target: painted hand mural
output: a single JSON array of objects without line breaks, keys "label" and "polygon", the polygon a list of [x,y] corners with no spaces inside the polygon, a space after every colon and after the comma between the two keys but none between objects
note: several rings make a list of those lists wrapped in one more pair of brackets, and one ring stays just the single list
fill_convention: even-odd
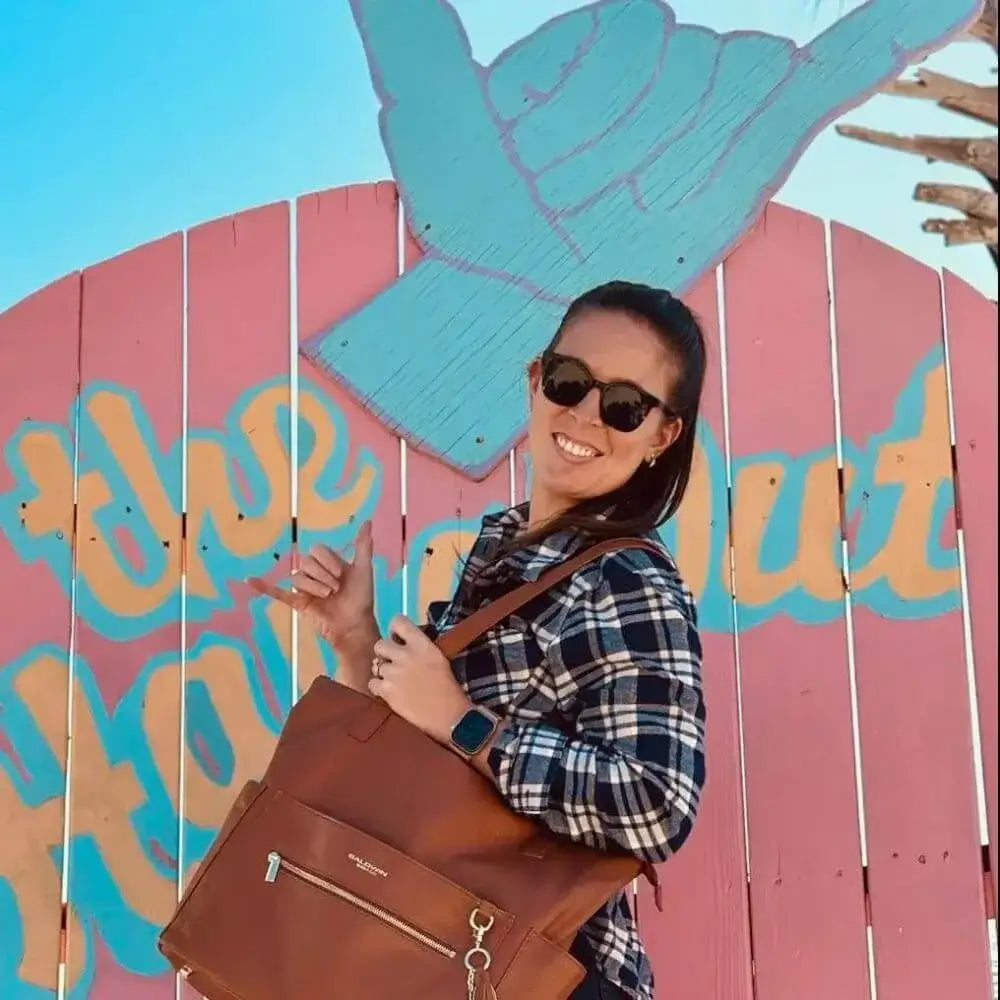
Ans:
[{"label": "painted hand mural", "polygon": [[618,275],[683,290],[739,240],[819,129],[975,17],[981,0],[868,0],[801,49],[788,39],[750,31],[721,35],[698,25],[681,25],[663,0],[604,0],[552,20],[483,67],[474,60],[461,22],[447,0],[413,0],[402,6],[350,0],[379,96],[383,137],[413,231],[426,254],[420,264],[347,320],[315,336],[305,347],[307,355],[346,384],[401,435],[475,477],[489,472],[521,433],[524,359],[543,346],[566,303],[588,286]]}]

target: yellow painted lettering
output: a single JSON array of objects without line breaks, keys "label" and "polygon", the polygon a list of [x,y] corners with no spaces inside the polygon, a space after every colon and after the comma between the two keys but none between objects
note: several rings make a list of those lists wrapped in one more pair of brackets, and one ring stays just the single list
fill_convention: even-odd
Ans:
[{"label": "yellow painted lettering", "polygon": [[300,414],[312,427],[314,438],[312,450],[301,466],[299,478],[299,524],[303,530],[313,532],[334,530],[354,521],[370,496],[376,481],[377,469],[373,464],[359,461],[352,483],[343,491],[330,498],[321,497],[316,490],[317,483],[326,471],[336,445],[336,428],[321,400],[313,392],[303,391],[299,396]]},{"label": "yellow painted lettering", "polygon": [[38,495],[27,502],[22,512],[25,528],[34,538],[61,531],[68,542],[71,536],[73,521],[74,472],[72,460],[57,435],[48,430],[39,430],[24,434],[19,443],[19,454],[28,474],[38,491]]},{"label": "yellow painted lettering", "polygon": [[[73,761],[71,816],[71,832],[74,837],[91,835],[97,843],[102,859],[128,907],[153,924],[161,924],[169,918],[176,897],[176,879],[163,877],[149,862],[130,820],[131,813],[146,801],[147,796],[135,773],[133,762],[127,759],[112,766],[98,733],[88,699],[78,683],[74,692]],[[174,729],[174,757],[177,755],[177,716],[161,718],[160,726]],[[70,936],[67,945],[70,952],[83,947],[82,940]],[[170,850],[174,845],[165,843],[164,848]]]},{"label": "yellow painted lettering", "polygon": [[[0,823],[4,832],[0,842],[0,876],[9,880],[20,914],[24,945],[18,976],[27,983],[55,991],[60,953],[61,896],[61,871],[51,857],[51,849],[62,846],[64,798],[60,794],[32,808],[25,803],[4,770],[0,768]],[[15,682],[17,692],[33,710],[36,722],[47,736],[60,767],[65,768],[67,667],[64,661],[51,655],[44,655],[22,668]],[[74,957],[68,971],[71,985],[78,979],[82,968],[82,954]],[[70,928],[79,934],[79,920],[71,908],[69,914]]]},{"label": "yellow painted lettering", "polygon": [[880,485],[900,485],[902,489],[886,544],[866,565],[857,569],[852,580],[852,588],[859,591],[884,577],[897,596],[906,601],[933,598],[960,587],[958,568],[936,569],[927,564],[926,546],[930,536],[935,501],[942,483],[951,484],[950,442],[944,366],[937,366],[925,376],[923,384],[924,402],[919,437],[909,441],[887,443],[880,448],[875,473],[875,482]]},{"label": "yellow painted lettering", "polygon": [[[243,659],[238,649],[228,644],[210,643],[186,662],[187,681],[202,681],[206,685],[225,732],[231,743],[234,759],[234,772],[228,785],[221,786],[210,779],[185,743],[186,799],[184,805],[185,819],[212,830],[220,825],[233,801],[247,779],[260,777],[272,753],[276,738],[260,717],[254,702]],[[165,663],[151,676],[144,706],[144,726],[156,761],[176,810],[177,806],[178,772],[177,721],[180,716],[179,663]],[[157,723],[161,719],[170,721],[175,735],[172,740],[167,729]]]},{"label": "yellow painted lettering", "polygon": [[268,504],[263,513],[252,515],[245,513],[233,490],[229,474],[231,458],[217,441],[191,437],[188,451],[188,587],[192,595],[211,599],[218,596],[205,565],[205,555],[201,548],[202,531],[209,517],[220,542],[229,553],[239,557],[254,556],[274,546],[290,528],[290,464],[278,423],[279,407],[287,407],[289,398],[287,386],[273,386],[263,390],[252,399],[241,417],[240,427],[266,480]]},{"label": "yellow painted lettering", "polygon": [[139,585],[128,567],[121,564],[96,517],[114,499],[101,471],[89,470],[81,473],[79,485],[79,528],[80,552],[78,571],[97,600],[111,613],[125,618],[141,616],[153,612],[178,590],[181,571],[181,517],[164,489],[157,466],[137,425],[131,406],[125,396],[109,391],[100,391],[91,396],[88,402],[88,412],[137,496],[141,512],[136,517],[145,516],[156,538],[163,543],[163,569],[156,581]]},{"label": "yellow painted lettering", "polygon": [[789,524],[786,529],[797,533],[796,554],[789,564],[776,571],[763,571],[760,566],[764,536],[773,521],[775,506],[787,474],[781,462],[770,461],[751,464],[741,469],[735,482],[733,524],[733,541],[736,571],[736,588],[740,602],[749,606],[769,605],[799,586],[821,601],[837,600],[843,593],[839,554],[840,522],[839,492],[835,456],[826,456],[807,469],[797,524]]}]

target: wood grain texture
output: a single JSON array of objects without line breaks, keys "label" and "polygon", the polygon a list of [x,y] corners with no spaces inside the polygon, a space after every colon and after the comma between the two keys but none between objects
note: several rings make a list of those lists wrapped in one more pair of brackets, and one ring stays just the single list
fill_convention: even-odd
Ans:
[{"label": "wood grain texture", "polygon": [[[390,7],[375,0],[350,0],[379,105],[379,123],[389,163],[426,256],[360,311],[312,337],[306,349],[321,368],[336,371],[339,378],[407,440],[478,478],[503,460],[524,429],[517,410],[523,360],[544,345],[553,320],[579,291],[623,272],[635,279],[686,291],[739,242],[817,133],[835,117],[861,102],[975,16],[980,0],[873,0],[853,6],[801,48],[785,38],[761,32],[718,33],[677,19],[667,3],[590,4],[545,21],[485,65],[477,59],[455,8],[441,0],[415,0]],[[376,334],[387,347],[385,358],[373,359],[365,347]],[[438,378],[443,356],[457,378]],[[480,406],[485,397],[505,400],[493,410]]]},{"label": "wood grain texture", "polygon": [[[420,624],[426,620],[428,604],[432,601],[450,600],[459,579],[462,565],[477,537],[484,513],[511,506],[511,462],[499,462],[483,479],[475,480],[416,448],[408,449],[406,492],[407,499],[408,615]],[[409,270],[419,263],[423,252],[407,226],[403,250],[403,271]],[[515,502],[520,503],[529,499],[523,480],[515,474],[515,480],[521,479],[521,491]],[[498,401],[487,396],[481,401],[486,408],[496,406]],[[529,394],[525,375],[523,410],[527,411]],[[442,357],[442,378],[447,378],[446,359]]]},{"label": "wood grain texture", "polygon": [[186,598],[187,639],[184,696],[185,826],[183,877],[188,880],[245,781],[261,775],[292,699],[291,613],[283,605],[249,594],[241,581],[250,574],[285,579],[291,568],[290,238],[288,203],[277,203],[191,229],[187,249],[188,309],[188,478],[186,556],[187,585]]},{"label": "wood grain texture", "polygon": [[[168,999],[174,995],[174,977],[155,947],[155,930],[172,912],[178,880],[177,777],[168,767],[179,755],[179,714],[168,707],[179,702],[179,673],[155,669],[154,661],[180,661],[182,528],[181,505],[182,359],[183,256],[181,235],[176,234],[84,271],[82,290],[76,676],[73,693],[72,778],[70,789],[70,901],[88,912],[88,939],[70,932],[67,943],[68,961],[79,961],[84,949],[93,949],[94,979],[88,994],[96,1000],[129,1000],[140,988],[144,997]],[[129,911],[149,923],[144,933],[122,933],[123,915]],[[173,697],[150,713],[145,695],[151,689]],[[169,769],[154,783],[154,768],[165,763]],[[153,764],[140,745],[146,740],[153,751]]]},{"label": "wood grain texture", "polygon": [[[847,640],[840,561],[840,528],[824,228],[818,219],[771,204],[756,229],[724,264],[730,424],[734,464],[734,542],[738,640],[742,668],[753,946],[759,997],[773,1000],[807,996],[816,1000],[868,996],[865,917],[853,746]],[[780,589],[788,596],[807,589],[830,602],[827,620],[813,623],[790,602],[785,614],[752,626],[753,619],[771,598],[768,585],[783,574],[790,576]],[[787,495],[798,490],[799,505],[787,506]],[[797,478],[808,468],[806,485]],[[761,464],[762,452],[773,460]]]},{"label": "wood grain texture", "polygon": [[709,354],[702,410],[702,438],[713,441],[720,461],[712,461],[704,449],[699,452],[692,484],[677,517],[679,534],[673,546],[681,572],[696,594],[700,614],[713,613],[729,624],[729,631],[702,630],[703,679],[707,709],[707,754],[708,780],[693,833],[678,855],[660,868],[665,906],[662,914],[655,908],[651,890],[640,882],[638,914],[642,938],[650,953],[659,992],[683,1000],[717,997],[721,1000],[749,1000],[753,997],[746,868],[738,694],[731,599],[722,589],[704,590],[709,565],[728,566],[729,537],[725,500],[724,432],[721,355],[715,272],[700,281],[683,300],[701,317]]},{"label": "wood grain texture", "polygon": [[[304,357],[299,359],[299,464],[298,549],[302,553],[317,543],[348,551],[362,521],[371,518],[374,530],[377,615],[383,626],[402,609],[402,494],[399,441],[336,382],[325,378]],[[398,272],[396,188],[390,182],[341,188],[301,197],[297,203],[298,326],[300,341],[360,306],[394,280]],[[333,654],[304,623],[299,633],[298,672],[300,693],[320,673],[334,674],[336,666]],[[375,341],[368,348],[377,358],[382,346]]]},{"label": "wood grain texture", "polygon": [[[0,315],[0,586],[7,614],[0,635],[0,821],[9,834],[0,844],[0,996],[54,995],[60,945],[60,870],[66,757],[73,538],[78,546],[70,885],[66,948],[68,996],[168,998],[176,982],[154,947],[157,932],[242,780],[263,768],[288,705],[316,674],[337,666],[305,628],[294,651],[290,615],[250,595],[240,581],[254,572],[285,579],[294,554],[291,484],[297,485],[299,549],[321,541],[349,551],[360,521],[375,517],[379,611],[383,622],[402,607],[406,563],[409,612],[419,619],[430,596],[449,596],[456,554],[470,542],[484,508],[510,499],[508,462],[479,483],[410,448],[405,539],[399,440],[359,403],[303,360],[291,378],[293,304],[300,341],[336,323],[394,282],[399,263],[397,189],[381,183],[306,195],[293,206],[277,204],[198,227],[187,237],[189,434],[182,440],[183,236],[172,236],[65,279]],[[818,221],[775,206],[724,268],[735,480],[734,509],[751,859],[750,897],[745,879],[740,754],[715,283],[703,280],[685,297],[705,319],[711,349],[701,442],[688,501],[664,534],[699,600],[708,706],[708,784],[692,840],[663,870],[666,914],[640,888],[639,921],[663,994],[691,999],[865,998],[862,894],[857,842],[839,555],[828,356],[825,275]],[[988,996],[984,898],[957,568],[938,276],[843,226],[833,227],[847,508],[879,1000]],[[948,274],[945,285],[972,625],[996,896],[996,307]],[[517,499],[527,497],[529,463],[522,443],[515,454]],[[80,444],[78,529],[74,537],[74,449]],[[188,457],[187,532],[182,532],[182,460]],[[80,434],[73,430],[80,377]]]},{"label": "wood grain texture", "polygon": [[[0,641],[0,829],[0,880],[6,879],[10,894],[0,904],[0,992],[36,991],[35,996],[55,995],[61,951],[61,865],[67,737],[68,662],[71,620],[70,590],[72,581],[75,425],[73,416],[79,370],[80,274],[71,274],[0,314],[0,441],[6,452],[0,464],[0,589],[4,610]],[[68,967],[69,983],[78,981],[83,961]],[[38,546],[47,551],[44,560],[27,557]],[[61,428],[61,444],[45,428]],[[70,919],[78,934],[77,917],[71,912]]]},{"label": "wood grain texture", "polygon": [[[875,480],[849,492],[847,508],[851,577],[857,592],[870,549],[881,548],[880,572],[886,587],[911,603],[898,614],[878,614],[855,598],[855,648],[868,845],[870,901],[878,1000],[916,1000],[989,996],[990,984],[962,624],[959,608],[946,387],[942,362],[942,317],[938,274],[864,235],[837,224],[831,228],[844,438],[856,449],[879,448]],[[952,608],[937,614],[917,614],[918,599],[942,586]],[[873,440],[872,434],[891,425],[896,429]]]},{"label": "wood grain texture", "polygon": [[970,612],[987,810],[993,913],[997,912],[998,774],[998,739],[997,580],[998,576],[997,383],[997,307],[954,275],[944,273],[944,293],[955,425],[958,489],[965,542]]}]

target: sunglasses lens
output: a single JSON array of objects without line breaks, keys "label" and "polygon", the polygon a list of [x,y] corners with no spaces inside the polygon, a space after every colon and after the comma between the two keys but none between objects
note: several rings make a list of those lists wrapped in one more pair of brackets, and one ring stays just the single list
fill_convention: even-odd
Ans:
[{"label": "sunglasses lens", "polygon": [[643,422],[650,408],[637,389],[627,385],[611,385],[606,388],[602,395],[601,406],[601,418],[606,425],[615,430],[628,433],[636,430]]},{"label": "sunglasses lens", "polygon": [[570,407],[578,405],[586,396],[593,384],[590,374],[582,366],[571,359],[556,358],[549,361],[544,370],[542,388],[547,399],[559,406]]}]

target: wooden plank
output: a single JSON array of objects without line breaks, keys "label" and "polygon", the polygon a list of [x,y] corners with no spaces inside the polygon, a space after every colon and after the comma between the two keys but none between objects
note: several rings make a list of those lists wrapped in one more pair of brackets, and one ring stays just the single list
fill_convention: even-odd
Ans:
[{"label": "wooden plank", "polygon": [[[407,456],[407,480],[405,485],[407,501],[406,537],[409,585],[407,615],[419,623],[425,622],[429,602],[450,599],[459,581],[462,565],[479,533],[482,518],[486,513],[510,507],[512,500],[510,455],[481,480],[474,480],[415,448],[409,448]],[[404,270],[415,267],[423,255],[408,228],[403,250]],[[523,487],[516,503],[529,499]],[[528,397],[527,377],[525,373],[524,400]],[[492,405],[504,405],[497,400]]]},{"label": "wooden plank", "polygon": [[288,203],[280,202],[191,229],[188,238],[188,491],[186,545],[186,603],[187,633],[185,699],[184,874],[189,878],[245,780],[261,775],[291,703],[291,614],[282,604],[249,594],[237,585],[248,576],[287,577],[291,566],[291,522],[290,244]]},{"label": "wooden plank", "polygon": [[672,525],[663,533],[697,599],[703,651],[703,678],[708,714],[707,737],[708,780],[693,834],[680,853],[662,868],[665,913],[655,910],[649,889],[641,886],[639,904],[640,931],[651,956],[659,989],[678,1000],[701,1000],[708,997],[747,1000],[753,997],[746,871],[737,681],[731,596],[727,587],[729,542],[720,346],[716,277],[712,271],[683,298],[701,318],[709,353],[701,416],[700,445],[688,494]]},{"label": "wooden plank", "polygon": [[[306,552],[317,542],[348,551],[361,522],[373,519],[377,614],[383,626],[402,609],[402,500],[399,440],[342,388],[300,356],[299,385],[298,551]],[[298,333],[300,342],[362,305],[397,278],[397,191],[391,182],[340,188],[305,196],[297,201]],[[337,665],[332,651],[304,624],[298,636],[298,680],[301,693],[319,673],[334,674]]]},{"label": "wooden plank", "polygon": [[[178,839],[176,763],[179,751],[178,673],[170,667],[180,656],[182,500],[182,326],[183,270],[182,239],[179,233],[84,271],[82,296],[77,575],[77,657],[74,689],[70,801],[70,901],[86,920],[87,934],[70,932],[67,947],[70,963],[94,951],[94,976],[88,996],[105,1000],[173,997],[174,975],[156,948],[156,936],[176,900]],[[162,706],[151,692],[172,691],[174,703]]]},{"label": "wooden plank", "polygon": [[[0,590],[4,611],[0,640],[0,826],[5,832],[0,843],[0,916],[0,997],[55,995],[60,957],[61,871],[67,731],[68,653],[70,639],[75,428],[73,413],[79,369],[80,274],[71,274],[0,314],[0,531]],[[68,970],[68,984],[77,984],[84,973],[82,955]],[[75,934],[80,932],[77,913],[68,914]]]},{"label": "wooden plank", "polygon": [[515,502],[520,503],[526,499],[530,491],[530,478],[531,474],[530,453],[526,439],[523,439],[514,450],[515,457],[514,462]]},{"label": "wooden plank", "polygon": [[481,481],[472,480],[439,461],[410,448],[407,465],[407,539],[409,580],[407,613],[415,622],[424,623],[429,602],[450,599],[458,582],[462,565],[479,533],[482,517],[487,513],[511,506],[511,477],[509,463],[501,463]]},{"label": "wooden plank", "polygon": [[990,984],[962,622],[960,611],[939,278],[931,270],[863,234],[835,224],[832,247],[844,439],[854,469],[846,504],[854,612],[860,731],[867,826],[870,901],[878,1000],[989,996]]},{"label": "wooden plank", "polygon": [[741,660],[753,949],[760,998],[808,997],[818,999],[868,996],[868,973],[847,638],[840,550],[841,537],[824,227],[819,219],[772,204],[760,223],[724,265],[731,443],[733,454],[733,533],[739,655]]},{"label": "wooden plank", "polygon": [[997,912],[998,774],[998,669],[997,646],[998,565],[997,400],[997,306],[949,272],[944,273],[944,291],[955,424],[958,489],[965,542],[968,588],[986,798],[993,912]]}]

